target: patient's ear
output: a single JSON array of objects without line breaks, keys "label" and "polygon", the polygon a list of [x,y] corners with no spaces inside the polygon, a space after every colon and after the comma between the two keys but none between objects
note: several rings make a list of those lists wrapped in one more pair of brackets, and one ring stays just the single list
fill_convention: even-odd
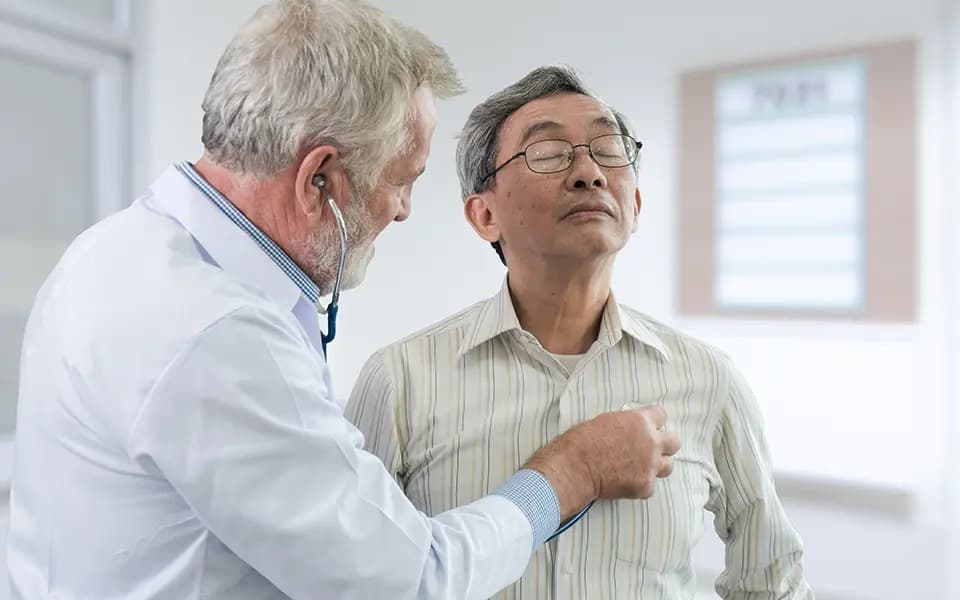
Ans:
[{"label": "patient's ear", "polygon": [[469,223],[482,239],[488,242],[495,242],[500,240],[501,234],[496,217],[495,210],[491,202],[492,198],[489,193],[473,194],[467,198],[464,205],[464,213]]},{"label": "patient's ear", "polygon": [[642,206],[642,200],[639,188],[635,188],[635,201],[633,207],[633,222],[631,228],[631,232],[636,232],[638,228],[639,220],[639,216]]}]

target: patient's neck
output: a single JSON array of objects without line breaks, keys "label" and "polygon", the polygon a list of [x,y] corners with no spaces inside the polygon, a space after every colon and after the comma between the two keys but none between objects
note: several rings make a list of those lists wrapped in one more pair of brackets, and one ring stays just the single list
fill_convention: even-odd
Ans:
[{"label": "patient's neck", "polygon": [[514,307],[522,328],[536,337],[544,349],[554,354],[565,355],[584,354],[597,339],[605,306],[610,295],[610,283],[613,261],[611,256],[610,259],[583,264],[567,265],[542,265],[526,268],[522,265],[511,266],[508,277],[508,283]]}]

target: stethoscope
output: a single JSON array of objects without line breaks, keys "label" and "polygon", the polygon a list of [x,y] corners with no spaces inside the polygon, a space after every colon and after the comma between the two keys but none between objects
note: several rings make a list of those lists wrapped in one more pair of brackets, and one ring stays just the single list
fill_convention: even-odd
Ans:
[{"label": "stethoscope", "polygon": [[[328,194],[326,200],[332,211],[337,225],[340,243],[340,253],[335,281],[330,303],[324,309],[318,305],[318,312],[327,316],[327,332],[321,335],[322,350],[326,359],[328,344],[333,341],[336,335],[336,322],[338,311],[342,276],[345,266],[347,235],[343,216],[332,195]],[[312,182],[323,194],[326,183],[325,175],[317,174],[312,178]]]},{"label": "stethoscope", "polygon": [[[321,335],[322,350],[326,359],[327,353],[327,345],[334,340],[336,333],[336,320],[338,312],[341,281],[345,264],[347,238],[345,224],[342,214],[332,195],[328,194],[326,200],[332,211],[338,228],[340,247],[340,253],[335,281],[330,303],[324,308],[318,306],[318,312],[327,315],[327,332]],[[550,537],[548,541],[553,540],[582,518],[595,503],[591,502],[576,515],[565,523]],[[312,182],[323,194],[326,183],[325,175],[317,174],[312,178]]]}]

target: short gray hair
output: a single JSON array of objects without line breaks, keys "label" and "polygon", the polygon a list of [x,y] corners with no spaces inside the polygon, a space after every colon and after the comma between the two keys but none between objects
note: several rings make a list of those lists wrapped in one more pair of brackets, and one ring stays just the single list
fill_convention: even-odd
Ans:
[{"label": "short gray hair", "polygon": [[329,144],[337,147],[356,187],[370,191],[390,161],[402,153],[409,140],[409,101],[418,87],[427,84],[440,99],[462,93],[461,82],[446,52],[421,33],[360,0],[277,0],[260,8],[230,42],[219,61],[203,102],[203,144],[209,159],[239,173],[256,177],[267,177],[287,167],[309,148]]},{"label": "short gray hair", "polygon": [[[588,96],[604,102],[588,89],[577,73],[572,68],[561,66],[545,66],[534,70],[518,81],[491,96],[472,110],[459,137],[456,155],[457,168],[463,199],[493,188],[495,178],[483,179],[495,169],[496,156],[499,149],[501,128],[504,123],[512,114],[525,105],[537,99],[563,93],[573,93]],[[623,115],[611,108],[622,134],[632,135],[629,125]]]},{"label": "short gray hair", "polygon": [[[456,153],[457,168],[463,201],[473,194],[478,194],[494,187],[496,178],[487,177],[496,167],[495,162],[500,143],[501,126],[516,111],[528,103],[541,98],[563,93],[575,93],[595,98],[610,109],[616,120],[621,133],[633,136],[628,122],[622,114],[610,107],[588,89],[577,73],[572,68],[561,66],[544,66],[534,70],[520,80],[491,96],[472,110],[459,137]],[[507,264],[499,241],[491,244],[502,262]],[[637,170],[637,162],[632,167]]]}]

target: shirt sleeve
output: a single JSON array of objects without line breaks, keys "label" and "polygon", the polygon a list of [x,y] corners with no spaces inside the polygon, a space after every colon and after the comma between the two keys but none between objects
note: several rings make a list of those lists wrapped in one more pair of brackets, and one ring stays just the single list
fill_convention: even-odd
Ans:
[{"label": "shirt sleeve", "polygon": [[291,598],[314,598],[320,589],[327,598],[486,598],[521,577],[532,549],[532,532],[526,510],[501,495],[492,495],[431,518],[415,510],[378,458],[362,450],[362,435],[348,422],[324,385],[325,364],[308,348],[294,324],[271,311],[245,308],[224,317],[197,336],[160,375],[132,426],[127,444],[129,454],[146,468],[160,472],[219,540]]},{"label": "shirt sleeve", "polygon": [[366,450],[378,457],[401,487],[405,487],[402,451],[396,416],[397,405],[396,386],[390,379],[390,375],[382,356],[379,352],[370,357],[362,368],[345,409],[345,417],[358,428],[364,437]]},{"label": "shirt sleeve", "polygon": [[775,490],[771,461],[764,434],[761,413],[756,400],[745,380],[728,359],[724,358],[729,386],[714,438],[714,457],[721,481],[712,490],[707,508],[715,514],[715,529],[725,545],[725,569],[716,582],[717,592],[726,600],[812,600],[814,596],[804,577],[801,539],[788,520]]}]

